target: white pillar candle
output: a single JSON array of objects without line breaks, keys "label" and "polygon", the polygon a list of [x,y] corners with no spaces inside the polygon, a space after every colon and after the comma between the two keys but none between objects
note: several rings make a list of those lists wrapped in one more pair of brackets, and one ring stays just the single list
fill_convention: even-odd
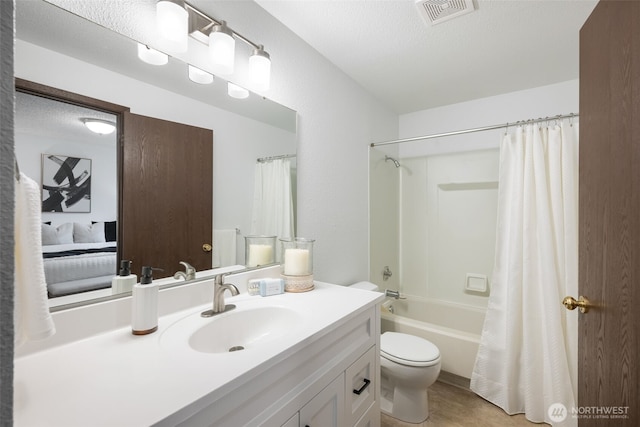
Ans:
[{"label": "white pillar candle", "polygon": [[307,275],[312,273],[308,271],[309,261],[309,250],[305,249],[286,249],[284,256],[284,274],[294,276]]},{"label": "white pillar candle", "polygon": [[253,267],[261,265],[267,265],[273,263],[273,249],[271,245],[261,244],[253,244],[249,246],[249,258],[247,262],[247,267]]}]

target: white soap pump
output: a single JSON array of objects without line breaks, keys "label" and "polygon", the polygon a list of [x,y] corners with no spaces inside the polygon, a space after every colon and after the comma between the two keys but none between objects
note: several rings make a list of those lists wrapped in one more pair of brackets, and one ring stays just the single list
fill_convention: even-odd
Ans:
[{"label": "white soap pump", "polygon": [[134,284],[132,292],[132,334],[137,335],[145,335],[155,332],[158,328],[158,285],[153,283],[153,268],[145,265],[142,270],[140,283]]},{"label": "white soap pump", "polygon": [[127,260],[121,260],[121,264],[119,274],[112,279],[112,294],[118,294],[127,292],[131,292],[133,288],[137,281],[137,277],[135,274],[131,274],[131,261]]}]

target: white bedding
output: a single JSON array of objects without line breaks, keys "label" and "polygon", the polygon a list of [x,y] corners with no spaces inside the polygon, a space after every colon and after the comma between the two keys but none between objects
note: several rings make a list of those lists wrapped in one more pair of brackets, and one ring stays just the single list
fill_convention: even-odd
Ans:
[{"label": "white bedding", "polygon": [[43,245],[42,247],[43,253],[50,253],[66,251],[71,250],[80,250],[100,248],[111,247],[116,247],[118,242],[102,242],[100,243],[76,243],[70,244],[48,245]]},{"label": "white bedding", "polygon": [[[56,257],[43,259],[45,276],[50,296],[58,296],[110,286],[111,280],[117,273],[117,252],[98,252],[85,254]],[[117,246],[115,242],[89,243],[54,245],[43,246],[43,252],[50,254],[63,251],[85,249],[91,249]]]}]

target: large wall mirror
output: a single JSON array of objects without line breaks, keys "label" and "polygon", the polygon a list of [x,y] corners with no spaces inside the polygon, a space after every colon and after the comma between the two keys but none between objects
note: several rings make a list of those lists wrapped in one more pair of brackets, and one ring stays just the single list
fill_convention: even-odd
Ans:
[{"label": "large wall mirror", "polygon": [[[244,263],[244,236],[252,233],[252,215],[256,169],[266,159],[285,157],[291,162],[293,204],[295,208],[296,144],[296,112],[253,93],[246,99],[228,98],[225,81],[216,77],[213,84],[205,86],[188,81],[185,62],[172,58],[161,68],[142,63],[136,56],[137,42],[44,1],[18,0],[16,8],[16,33],[15,74],[18,79],[43,85],[66,94],[76,94],[103,102],[117,109],[121,106],[135,114],[213,131],[213,199],[212,268]],[[83,106],[81,101],[67,102],[54,96],[41,96],[37,90],[18,89],[16,100],[16,152],[21,171],[43,186],[43,199],[47,199],[47,210],[43,212],[43,232],[48,233],[43,243],[68,244],[69,227],[75,228],[85,247],[100,246],[99,254],[84,255],[102,266],[96,275],[108,277],[117,273],[117,252],[102,247],[118,247],[118,218],[124,206],[118,206],[121,183],[119,177],[118,141],[123,131],[120,114],[109,112],[109,108]],[[50,302],[53,308],[102,300],[114,291],[110,288],[92,289],[85,279],[74,292],[52,290]],[[88,118],[115,123],[117,130],[108,136],[90,132],[83,122]],[[74,189],[51,180],[69,169],[70,165],[74,167]],[[171,247],[171,236],[179,236],[186,224],[175,219],[170,230],[157,230],[168,236],[166,245]],[[70,280],[75,261],[66,260],[57,273]],[[175,271],[182,269],[179,261],[190,261],[178,252],[175,256]],[[75,202],[70,198],[73,190],[77,196]],[[173,276],[173,270],[159,276]],[[60,236],[64,242],[51,242]]]}]

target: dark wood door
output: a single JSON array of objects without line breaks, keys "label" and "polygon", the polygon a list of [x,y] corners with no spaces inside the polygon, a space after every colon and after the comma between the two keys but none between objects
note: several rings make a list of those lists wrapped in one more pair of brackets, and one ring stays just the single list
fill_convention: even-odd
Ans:
[{"label": "dark wood door", "polygon": [[579,314],[579,360],[578,405],[582,415],[579,419],[579,426],[640,426],[640,333],[640,152],[640,1],[600,1],[580,32],[580,160],[579,281],[580,293],[588,298],[595,307],[585,314]]},{"label": "dark wood door", "polygon": [[210,269],[212,265],[211,253],[204,250],[203,245],[210,245],[212,241],[213,131],[158,119],[127,113],[124,116],[124,131],[122,169],[121,208],[119,234],[122,244],[121,258],[133,261],[132,271],[139,275],[142,267],[146,265],[163,269],[163,272],[154,272],[154,277],[167,277],[184,268],[178,263],[183,260],[194,266],[197,270]]}]

